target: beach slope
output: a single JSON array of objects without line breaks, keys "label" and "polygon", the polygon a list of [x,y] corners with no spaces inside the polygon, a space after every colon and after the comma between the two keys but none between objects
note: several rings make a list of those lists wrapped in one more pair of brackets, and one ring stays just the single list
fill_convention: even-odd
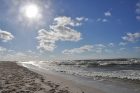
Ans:
[{"label": "beach slope", "polygon": [[73,93],[69,91],[67,87],[60,87],[60,85],[55,83],[52,81],[47,81],[49,80],[42,78],[44,77],[36,73],[31,71],[24,67],[18,65],[14,62],[0,62],[0,93]]}]

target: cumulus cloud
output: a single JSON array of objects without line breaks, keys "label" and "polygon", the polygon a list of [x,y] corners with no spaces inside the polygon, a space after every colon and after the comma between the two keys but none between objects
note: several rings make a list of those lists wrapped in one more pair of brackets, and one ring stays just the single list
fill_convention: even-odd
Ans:
[{"label": "cumulus cloud", "polygon": [[52,25],[51,24],[48,30],[42,29],[38,31],[38,36],[36,38],[38,39],[39,45],[37,48],[43,50],[48,51],[52,51],[57,47],[56,44],[57,41],[75,41],[75,42],[80,40],[82,39],[81,37],[81,33],[74,29],[74,27],[82,25],[82,21],[87,21],[87,18],[81,17],[73,19],[70,17],[63,16],[61,17],[54,18],[54,21]]},{"label": "cumulus cloud", "polygon": [[87,18],[81,17],[77,17],[74,19],[70,18],[72,17],[60,16],[62,17],[57,17],[54,19],[54,23],[58,25],[56,26],[78,26],[82,25],[82,21],[87,21],[89,19]]},{"label": "cumulus cloud", "polygon": [[123,40],[130,42],[134,42],[139,41],[140,37],[140,33],[138,32],[134,33],[127,33],[127,35],[122,37]]},{"label": "cumulus cloud", "polygon": [[54,32],[50,32],[44,29],[42,29],[38,31],[38,35],[37,39],[39,40],[38,43],[39,41],[39,46],[36,48],[50,51],[53,51],[56,46],[55,45],[55,41],[59,39],[54,35],[55,33]]},{"label": "cumulus cloud", "polygon": [[85,52],[90,51],[94,48],[93,47],[92,45],[84,45],[84,46],[77,48],[70,49],[66,49],[63,51],[62,52],[62,53],[67,54],[73,54],[77,53],[77,54]]},{"label": "cumulus cloud", "polygon": [[112,15],[110,11],[108,11],[103,14],[108,17]]},{"label": "cumulus cloud", "polygon": [[14,37],[10,32],[4,31],[0,29],[0,39],[4,42],[6,42],[12,40]]}]

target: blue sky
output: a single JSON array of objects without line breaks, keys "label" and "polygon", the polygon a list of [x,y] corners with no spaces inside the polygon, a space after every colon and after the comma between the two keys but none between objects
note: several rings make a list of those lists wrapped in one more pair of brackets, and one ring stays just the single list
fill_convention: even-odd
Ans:
[{"label": "blue sky", "polygon": [[106,58],[110,58],[131,57],[140,57],[140,1],[138,0],[87,0],[27,0],[0,0],[0,56],[1,60],[36,60],[59,59],[83,59]]}]

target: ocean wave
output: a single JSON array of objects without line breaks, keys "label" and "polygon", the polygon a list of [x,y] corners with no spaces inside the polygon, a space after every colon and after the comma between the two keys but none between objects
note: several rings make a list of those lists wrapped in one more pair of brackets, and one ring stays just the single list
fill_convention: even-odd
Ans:
[{"label": "ocean wave", "polygon": [[103,65],[103,67],[107,66],[111,67],[109,66],[125,66],[136,65],[140,65],[140,59],[115,59],[117,60],[113,59],[112,60],[110,59],[106,60],[108,59],[104,60],[82,60],[68,61],[59,62],[58,65],[71,65],[78,66],[93,67],[99,67],[97,66],[102,67]]},{"label": "ocean wave", "polygon": [[123,79],[136,80],[140,80],[140,70],[132,70],[134,69],[128,70],[120,70],[122,69],[116,70],[106,70],[94,69],[90,70],[92,69],[89,70],[88,68],[86,69],[84,68],[71,65],[61,65],[55,64],[51,62],[45,62],[41,61],[39,62],[31,61],[29,62],[23,62],[21,63],[25,65],[23,66],[29,65],[29,64],[34,66],[37,67],[42,68],[46,70],[56,71],[57,72],[61,72],[73,75],[77,75],[83,77],[89,77],[93,78],[97,77],[108,78],[114,78]]}]

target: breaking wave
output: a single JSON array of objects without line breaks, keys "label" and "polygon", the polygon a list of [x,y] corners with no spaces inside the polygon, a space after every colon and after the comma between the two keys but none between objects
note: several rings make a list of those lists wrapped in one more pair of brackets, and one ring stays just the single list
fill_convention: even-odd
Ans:
[{"label": "breaking wave", "polygon": [[90,61],[67,61],[51,62],[35,61],[23,62],[19,62],[24,66],[30,65],[33,66],[45,69],[45,70],[49,70],[53,71],[66,73],[69,74],[76,75],[84,77],[90,77],[94,78],[98,77],[107,78],[116,78],[123,79],[136,80],[140,80],[140,60],[129,59],[129,60],[118,61],[118,60],[109,61],[103,60],[96,60],[96,62],[94,61],[88,60]]}]

